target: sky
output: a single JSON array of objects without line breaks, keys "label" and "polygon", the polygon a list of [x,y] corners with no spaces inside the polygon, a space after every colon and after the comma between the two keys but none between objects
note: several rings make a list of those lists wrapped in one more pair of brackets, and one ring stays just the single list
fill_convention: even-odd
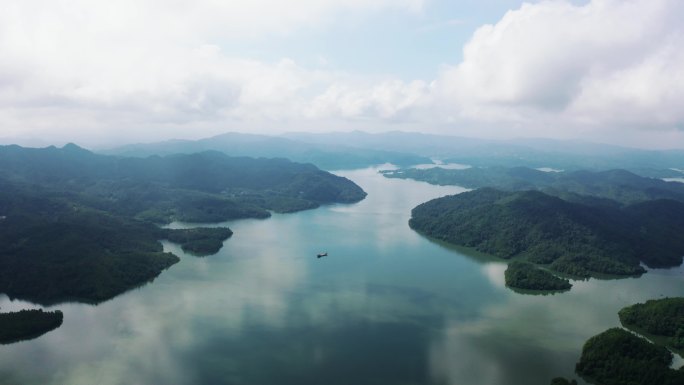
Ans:
[{"label": "sky", "polygon": [[0,0],[0,142],[59,144],[71,141],[92,147],[180,138],[196,139],[231,131],[266,134],[300,131],[320,132],[360,130],[378,132],[399,130],[484,138],[541,137],[582,140],[650,148],[684,148],[684,8],[682,0],[586,0],[582,1],[446,0],[116,0]]}]

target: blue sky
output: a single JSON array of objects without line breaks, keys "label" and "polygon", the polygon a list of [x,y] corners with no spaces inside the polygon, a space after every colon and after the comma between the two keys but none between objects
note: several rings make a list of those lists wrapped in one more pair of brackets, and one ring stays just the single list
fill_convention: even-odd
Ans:
[{"label": "blue sky", "polygon": [[657,148],[684,147],[684,24],[684,2],[677,0],[553,0],[524,2],[509,0],[288,0],[217,1],[213,0],[120,0],[115,2],[84,0],[5,0],[0,6],[0,141],[76,142],[94,146],[176,138],[200,138],[228,131],[278,134],[289,131],[380,131],[399,130],[497,138],[528,137],[567,138]]},{"label": "blue sky", "polygon": [[222,48],[237,55],[247,55],[260,60],[273,61],[288,56],[300,63],[318,67],[323,58],[329,67],[370,75],[395,76],[407,80],[419,79],[430,80],[435,77],[440,65],[458,63],[462,58],[462,48],[479,26],[496,23],[509,10],[518,8],[523,2],[511,0],[471,0],[453,1],[436,0],[426,2],[420,13],[394,9],[368,14],[360,14],[356,12],[342,12],[328,25],[323,28],[306,28],[285,34],[271,34],[250,39],[227,39],[218,43]]}]

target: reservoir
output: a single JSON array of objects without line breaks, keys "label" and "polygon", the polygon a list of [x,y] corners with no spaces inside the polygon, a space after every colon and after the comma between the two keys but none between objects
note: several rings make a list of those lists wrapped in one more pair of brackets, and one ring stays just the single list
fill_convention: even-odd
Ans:
[{"label": "reservoir", "polygon": [[[235,232],[216,256],[197,257],[183,253],[178,245],[164,243],[165,249],[178,255],[182,260],[148,284],[98,305],[65,303],[46,308],[64,311],[64,325],[34,340],[0,346],[0,384],[115,384],[376,385],[426,384],[453,385],[548,385],[554,376],[579,379],[573,372],[586,339],[620,323],[616,312],[626,305],[669,296],[684,296],[684,269],[651,270],[640,278],[574,281],[570,292],[552,295],[527,295],[515,293],[504,286],[505,261],[439,243],[418,234],[407,227],[411,209],[424,201],[466,190],[455,186],[435,186],[416,181],[384,178],[376,168],[337,172],[359,184],[369,194],[365,200],[353,205],[332,205],[293,214],[276,214],[265,220],[238,220],[224,223]],[[0,308],[3,312],[38,306],[1,296]],[[171,227],[185,227],[193,225],[173,223]]]}]

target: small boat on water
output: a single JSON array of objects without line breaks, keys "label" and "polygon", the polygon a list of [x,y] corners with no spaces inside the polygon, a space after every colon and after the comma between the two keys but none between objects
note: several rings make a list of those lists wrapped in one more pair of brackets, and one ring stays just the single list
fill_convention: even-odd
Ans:
[{"label": "small boat on water", "polygon": [[326,252],[322,252],[324,253],[319,253],[317,254],[317,258],[319,258],[323,257],[328,256],[328,253]]}]

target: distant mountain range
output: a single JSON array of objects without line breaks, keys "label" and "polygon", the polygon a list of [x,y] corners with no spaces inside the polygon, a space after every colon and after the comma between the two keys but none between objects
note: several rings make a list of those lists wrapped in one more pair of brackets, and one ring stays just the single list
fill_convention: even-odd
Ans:
[{"label": "distant mountain range", "polygon": [[361,168],[384,163],[390,163],[403,167],[419,164],[431,163],[432,159],[478,166],[521,166],[535,168],[547,167],[566,170],[605,170],[618,168],[627,169],[640,175],[658,177],[680,177],[684,174],[673,169],[684,170],[684,150],[645,150],[585,142],[542,139],[493,140],[397,131],[373,134],[359,131],[330,133],[291,133],[275,136],[229,133],[194,141],[188,140],[175,140],[143,144],[133,144],[102,151],[107,154],[142,157],[152,155],[166,155],[178,153],[190,153],[211,150],[220,151],[233,156],[281,157],[300,162],[310,163],[327,170]]},{"label": "distant mountain range", "polygon": [[545,172],[525,167],[474,167],[466,169],[447,169],[435,167],[427,169],[419,169],[413,168],[381,171],[385,177],[417,180],[439,185],[456,185],[468,188],[492,187],[508,191],[539,190],[570,200],[581,200],[585,202],[591,199],[597,204],[599,199],[603,199],[605,204],[615,201],[624,205],[654,199],[670,199],[684,202],[684,183],[668,182],[658,179],[640,176],[628,171],[620,169],[601,171],[584,171]]},{"label": "distant mountain range", "polygon": [[432,162],[430,158],[409,153],[387,150],[380,150],[336,143],[317,144],[284,137],[234,133],[228,133],[195,141],[185,140],[175,140],[153,143],[128,145],[101,152],[105,154],[136,157],[144,157],[152,155],[188,154],[210,150],[222,152],[231,156],[242,156],[276,158],[285,158],[296,162],[311,163],[322,169],[331,170],[362,168],[385,163],[407,166]]},{"label": "distant mountain range", "polygon": [[517,139],[503,140],[481,139],[398,131],[375,134],[355,131],[346,133],[330,133],[324,134],[294,133],[283,135],[287,138],[320,145],[335,144],[388,151],[398,151],[438,159],[446,162],[467,164],[474,166],[501,166],[512,167],[521,166],[533,168],[547,167],[566,170],[604,170],[620,168],[629,170],[645,176],[664,177],[682,177],[681,173],[671,169],[673,168],[684,170],[684,149],[676,150],[646,150],[586,142],[546,139]]}]

